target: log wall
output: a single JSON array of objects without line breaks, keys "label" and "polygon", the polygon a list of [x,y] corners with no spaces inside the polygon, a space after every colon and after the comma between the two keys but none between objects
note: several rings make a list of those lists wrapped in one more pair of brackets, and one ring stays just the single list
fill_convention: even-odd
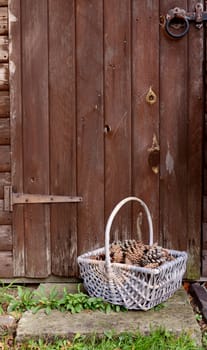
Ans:
[{"label": "log wall", "polygon": [[0,0],[0,277],[12,277],[13,273],[12,242],[12,226],[11,213],[3,211],[3,186],[11,184],[11,180],[10,139],[10,118],[9,81],[9,70],[8,25],[8,0]]}]

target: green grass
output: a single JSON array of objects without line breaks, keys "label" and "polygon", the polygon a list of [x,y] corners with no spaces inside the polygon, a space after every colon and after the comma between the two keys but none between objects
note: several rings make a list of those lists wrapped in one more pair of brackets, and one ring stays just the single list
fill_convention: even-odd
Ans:
[{"label": "green grass", "polygon": [[125,308],[118,305],[113,305],[104,301],[102,298],[91,297],[84,293],[80,291],[80,288],[78,288],[77,293],[68,293],[66,289],[64,289],[62,295],[58,295],[58,292],[55,287],[48,293],[45,292],[44,286],[38,290],[32,290],[27,287],[21,286],[13,286],[15,285],[4,286],[0,287],[0,314],[7,313],[16,313],[20,314],[26,311],[31,309],[34,314],[41,309],[43,309],[47,315],[48,314],[55,309],[63,312],[67,311],[72,313],[78,313],[84,310],[90,310],[94,311],[97,310],[102,311],[108,313],[112,311],[118,312],[127,310]]},{"label": "green grass", "polygon": [[[106,332],[101,339],[95,336],[87,337],[77,334],[75,338],[71,341],[62,339],[57,339],[52,342],[39,340],[36,343],[33,339],[25,344],[13,345],[13,338],[9,336],[3,338],[2,343],[0,340],[0,350],[18,349],[25,350],[41,350],[45,349],[50,350],[138,350],[195,350],[207,349],[207,334],[203,339],[204,348],[199,348],[189,335],[183,333],[178,337],[164,329],[159,329],[152,332],[146,336],[140,334],[124,333],[118,336],[111,331]],[[0,288],[0,313],[13,313],[17,319],[21,316],[21,313],[27,310],[31,310],[35,313],[42,308],[48,315],[54,309],[76,313],[86,309],[93,310],[99,310],[105,312],[126,310],[117,306],[105,302],[100,298],[93,298],[83,293],[78,289],[77,293],[71,294],[64,290],[62,296],[59,296],[57,291],[54,287],[49,294],[45,292],[44,287],[38,291],[27,287],[11,285],[7,286],[3,285]],[[163,303],[153,309],[158,312],[167,305]]]},{"label": "green grass", "polygon": [[[183,334],[178,337],[167,331],[162,329],[152,331],[148,336],[139,334],[141,333],[133,334],[127,333],[123,333],[117,336],[112,333],[114,332],[106,332],[103,338],[99,338],[95,336],[88,337],[77,334],[73,340],[65,340],[57,339],[53,342],[45,342],[41,340],[36,342],[32,340],[27,343],[14,346],[13,349],[30,350],[41,350],[45,349],[50,350],[67,350],[65,349],[74,350],[201,350],[190,337],[189,335]],[[2,348],[6,350],[12,349],[11,348],[6,345]]]}]

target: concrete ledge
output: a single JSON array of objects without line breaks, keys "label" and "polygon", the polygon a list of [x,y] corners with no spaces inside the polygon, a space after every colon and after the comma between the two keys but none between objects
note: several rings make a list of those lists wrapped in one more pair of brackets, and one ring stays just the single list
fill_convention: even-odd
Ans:
[{"label": "concrete ledge", "polygon": [[50,339],[56,337],[60,337],[69,339],[78,333],[87,335],[92,334],[102,335],[107,330],[113,330],[118,334],[125,331],[134,332],[139,331],[147,335],[152,328],[164,327],[168,330],[178,334],[184,331],[196,340],[197,344],[201,345],[201,332],[193,311],[189,303],[187,294],[182,288],[164,304],[166,306],[158,311],[150,310],[146,312],[142,311],[112,312],[108,314],[101,312],[84,311],[78,314],[62,313],[56,310],[52,311],[50,315],[46,315],[44,311],[40,310],[36,315],[29,311],[24,314],[18,324],[16,338],[17,342],[23,342],[29,339]]}]

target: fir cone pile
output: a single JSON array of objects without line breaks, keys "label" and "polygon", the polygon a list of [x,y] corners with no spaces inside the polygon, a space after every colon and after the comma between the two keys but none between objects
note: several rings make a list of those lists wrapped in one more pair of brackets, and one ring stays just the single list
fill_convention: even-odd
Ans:
[{"label": "fir cone pile", "polygon": [[154,268],[159,266],[165,262],[168,261],[174,260],[173,256],[165,249],[161,247],[156,244],[155,244],[151,246],[147,245],[145,247],[144,253],[140,261],[140,266],[148,268]]},{"label": "fir cone pile", "polygon": [[[110,258],[112,263],[121,263],[125,264],[134,265],[147,268],[155,268],[161,265],[167,261],[171,261],[175,259],[169,252],[169,251],[156,244],[150,245],[145,245],[143,242],[134,240],[126,240],[122,241],[116,241],[111,244],[110,249]],[[105,260],[105,254],[95,256],[91,256],[91,259],[100,260]]]},{"label": "fir cone pile", "polygon": [[147,268],[155,268],[163,264],[164,262],[174,260],[174,258],[167,250],[156,244],[150,245],[152,246],[143,244],[143,242],[134,240],[126,240],[122,242],[120,241],[113,242],[110,249],[110,254],[111,262],[122,263],[139,266]]}]

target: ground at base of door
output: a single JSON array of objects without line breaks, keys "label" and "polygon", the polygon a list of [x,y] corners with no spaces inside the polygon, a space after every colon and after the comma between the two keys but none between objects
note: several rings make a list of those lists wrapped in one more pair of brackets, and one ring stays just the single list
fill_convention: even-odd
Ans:
[{"label": "ground at base of door", "polygon": [[[50,314],[46,315],[43,309],[34,314],[30,311],[25,312],[22,316],[18,324],[16,331],[16,342],[23,342],[29,339],[51,339],[56,337],[67,338],[69,339],[78,333],[86,335],[94,334],[101,335],[108,330],[112,330],[117,334],[124,332],[134,332],[138,331],[144,334],[148,334],[153,329],[162,327],[178,335],[185,332],[195,339],[198,345],[200,345],[202,336],[200,328],[196,320],[195,314],[190,304],[188,295],[182,287],[170,298],[165,303],[166,306],[156,311],[153,309],[146,311],[111,312],[108,314],[101,312],[85,311],[76,314],[64,313],[53,309]],[[56,287],[60,294],[65,287],[71,292],[75,292],[74,286],[69,284],[55,284]],[[54,283],[44,285],[47,292],[54,288]]]}]

